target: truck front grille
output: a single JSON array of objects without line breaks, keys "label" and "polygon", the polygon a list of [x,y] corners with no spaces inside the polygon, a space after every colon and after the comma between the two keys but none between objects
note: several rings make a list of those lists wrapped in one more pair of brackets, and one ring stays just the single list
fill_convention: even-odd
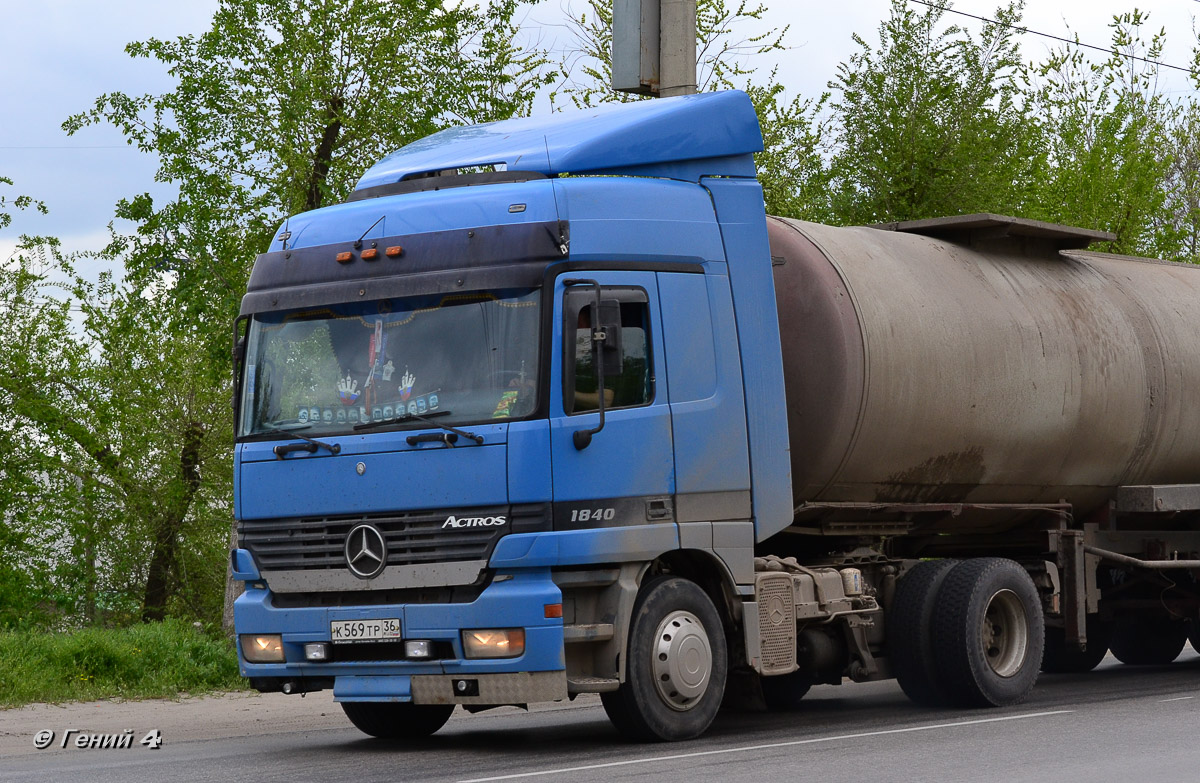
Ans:
[{"label": "truck front grille", "polygon": [[[306,569],[346,569],[344,550],[347,535],[357,524],[370,523],[383,534],[387,545],[387,565],[410,565],[458,561],[486,560],[500,537],[511,532],[530,532],[547,528],[548,516],[546,504],[381,514],[240,521],[238,528],[240,546],[253,554],[260,568],[266,571]],[[507,517],[506,525],[487,527],[445,527],[446,520],[450,517]]]}]

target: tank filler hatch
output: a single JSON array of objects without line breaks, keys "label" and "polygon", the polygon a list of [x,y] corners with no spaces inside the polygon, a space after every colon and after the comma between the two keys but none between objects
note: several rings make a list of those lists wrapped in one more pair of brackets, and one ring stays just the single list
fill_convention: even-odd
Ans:
[{"label": "tank filler hatch", "polygon": [[877,224],[870,227],[878,229],[917,234],[971,246],[1007,240],[1031,240],[1052,250],[1084,249],[1094,242],[1111,242],[1117,240],[1113,233],[989,213],[976,214]]}]

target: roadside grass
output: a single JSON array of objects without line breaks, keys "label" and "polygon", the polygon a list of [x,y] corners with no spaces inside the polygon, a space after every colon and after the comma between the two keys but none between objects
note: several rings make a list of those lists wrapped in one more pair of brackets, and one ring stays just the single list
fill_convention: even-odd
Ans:
[{"label": "roadside grass", "polygon": [[0,709],[38,702],[84,701],[115,697],[125,699],[169,698],[215,691],[236,690],[246,687],[238,672],[236,656],[227,638],[210,636],[182,621],[167,621],[115,629],[88,628],[72,632],[50,632],[26,630],[0,631]]}]

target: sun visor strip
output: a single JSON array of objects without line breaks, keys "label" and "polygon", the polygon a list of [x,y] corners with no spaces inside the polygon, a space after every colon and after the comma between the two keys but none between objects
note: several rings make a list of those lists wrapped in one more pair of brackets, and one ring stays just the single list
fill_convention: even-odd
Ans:
[{"label": "sun visor strip", "polygon": [[521,171],[503,171],[435,176],[424,176],[410,177],[397,182],[362,188],[351,193],[346,202],[351,202],[387,196],[421,192],[437,191],[451,188],[477,186],[502,183],[520,183],[540,179],[550,179],[547,175],[539,172]]},{"label": "sun visor strip", "polygon": [[[262,254],[257,257],[240,310],[242,316],[274,310],[290,309],[446,291],[502,287],[539,286],[547,264],[563,260],[569,243],[569,228],[565,220],[478,227],[366,240],[358,250],[352,241]],[[360,254],[366,249],[377,249],[378,259],[364,262]],[[382,251],[397,246],[404,249],[399,257],[389,257]],[[336,259],[340,253],[351,253],[351,262],[339,263]]]}]

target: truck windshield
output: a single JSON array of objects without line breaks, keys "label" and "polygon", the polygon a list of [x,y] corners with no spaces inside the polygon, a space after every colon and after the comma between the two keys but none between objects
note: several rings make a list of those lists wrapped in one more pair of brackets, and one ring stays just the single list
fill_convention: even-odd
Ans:
[{"label": "truck windshield", "polygon": [[[414,415],[438,414],[438,424],[466,423],[527,417],[536,407],[539,313],[538,290],[497,290],[396,299],[255,315],[248,331],[239,436],[249,436],[281,430],[312,434],[350,432],[356,425]],[[430,426],[414,418],[398,425],[407,428]]]}]

